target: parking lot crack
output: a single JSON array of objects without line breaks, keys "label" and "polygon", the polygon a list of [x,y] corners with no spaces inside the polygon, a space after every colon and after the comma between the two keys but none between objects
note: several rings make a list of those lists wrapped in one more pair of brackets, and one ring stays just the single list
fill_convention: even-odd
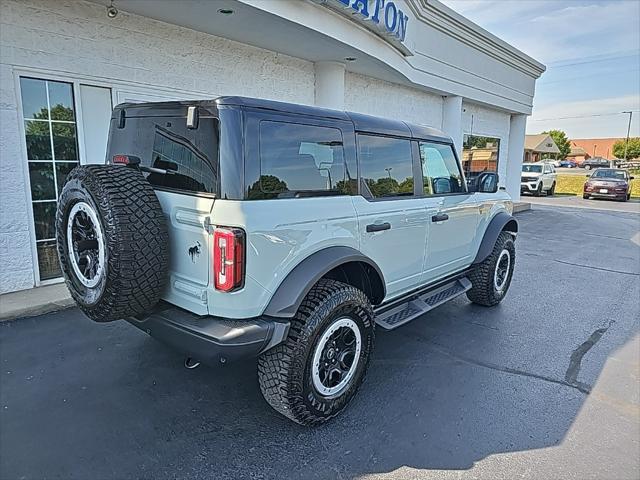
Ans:
[{"label": "parking lot crack", "polygon": [[474,359],[452,352],[447,348],[441,345],[414,333],[411,338],[427,343],[432,346],[434,350],[443,355],[464,363],[489,369],[513,375],[531,378],[572,388],[586,394],[590,393],[590,387],[578,382],[570,383],[566,381],[543,375],[500,365],[490,362]]},{"label": "parking lot crack", "polygon": [[592,349],[595,345],[615,322],[612,319],[607,326],[596,329],[589,337],[589,338],[576,348],[572,353],[570,359],[569,366],[565,374],[565,382],[589,394],[591,390],[591,386],[582,382],[578,381],[578,377],[583,359],[587,352]]},{"label": "parking lot crack", "polygon": [[568,265],[573,266],[592,269],[602,271],[627,275],[640,276],[640,273],[623,271],[594,266],[581,264],[570,262],[565,261],[557,259],[554,259],[556,262]]}]

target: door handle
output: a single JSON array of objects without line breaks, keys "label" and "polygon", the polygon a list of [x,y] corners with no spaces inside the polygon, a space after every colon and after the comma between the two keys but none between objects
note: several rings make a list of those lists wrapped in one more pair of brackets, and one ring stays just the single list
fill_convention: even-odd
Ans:
[{"label": "door handle", "polygon": [[391,224],[388,222],[384,222],[386,223],[374,224],[370,224],[366,226],[366,231],[370,233],[372,232],[376,232],[385,230],[389,230],[391,228]]},{"label": "door handle", "polygon": [[449,218],[448,214],[444,213],[438,213],[440,214],[433,215],[431,219],[433,223],[434,222],[439,222],[448,220]]}]

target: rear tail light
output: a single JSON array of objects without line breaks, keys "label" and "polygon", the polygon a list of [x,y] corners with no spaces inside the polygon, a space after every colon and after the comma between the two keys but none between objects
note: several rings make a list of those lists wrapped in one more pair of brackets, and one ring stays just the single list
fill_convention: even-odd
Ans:
[{"label": "rear tail light", "polygon": [[217,227],[214,231],[214,237],[213,254],[214,262],[213,269],[215,289],[226,292],[232,291],[242,287],[244,282],[245,262],[245,234],[243,230],[236,228]]},{"label": "rear tail light", "polygon": [[136,166],[140,164],[140,158],[136,156],[118,154],[112,157],[112,163],[115,164],[129,165]]}]

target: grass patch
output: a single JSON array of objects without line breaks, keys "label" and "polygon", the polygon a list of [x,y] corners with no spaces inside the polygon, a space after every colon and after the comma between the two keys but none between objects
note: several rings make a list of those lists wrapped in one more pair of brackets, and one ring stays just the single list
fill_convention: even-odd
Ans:
[{"label": "grass patch", "polygon": [[[587,179],[586,176],[578,175],[568,175],[558,174],[557,176],[556,193],[561,194],[582,195],[583,191],[583,186]],[[631,181],[632,186],[631,195],[633,197],[640,197],[640,178],[637,178]]]}]

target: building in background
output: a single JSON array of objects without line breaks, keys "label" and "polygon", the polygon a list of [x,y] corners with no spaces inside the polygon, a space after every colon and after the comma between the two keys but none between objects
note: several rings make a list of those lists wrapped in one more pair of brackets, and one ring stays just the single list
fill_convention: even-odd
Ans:
[{"label": "building in background", "polygon": [[560,151],[552,137],[548,134],[527,135],[525,136],[524,153],[524,162],[537,162],[545,158],[551,158],[556,159]]},{"label": "building in background", "polygon": [[61,280],[55,251],[54,218],[57,197],[68,173],[77,164],[104,163],[109,120],[114,104],[132,102],[213,98],[223,95],[244,95],[365,113],[434,126],[451,135],[461,156],[464,142],[474,159],[464,163],[470,177],[481,169],[498,171],[501,185],[517,200],[520,194],[520,177],[526,118],[531,112],[536,81],[546,67],[435,0],[393,0],[381,1],[331,0],[272,1],[268,0],[172,1],[114,0],[115,9],[107,10],[107,0],[0,0],[2,41],[0,48],[0,110],[2,127],[0,185],[0,294]]},{"label": "building in background", "polygon": [[601,157],[607,159],[614,159],[616,158],[613,152],[613,146],[616,142],[625,141],[625,138],[597,138],[595,139],[574,139],[570,140],[573,155],[573,150],[576,149],[576,160],[579,164],[586,159],[596,157]]}]

